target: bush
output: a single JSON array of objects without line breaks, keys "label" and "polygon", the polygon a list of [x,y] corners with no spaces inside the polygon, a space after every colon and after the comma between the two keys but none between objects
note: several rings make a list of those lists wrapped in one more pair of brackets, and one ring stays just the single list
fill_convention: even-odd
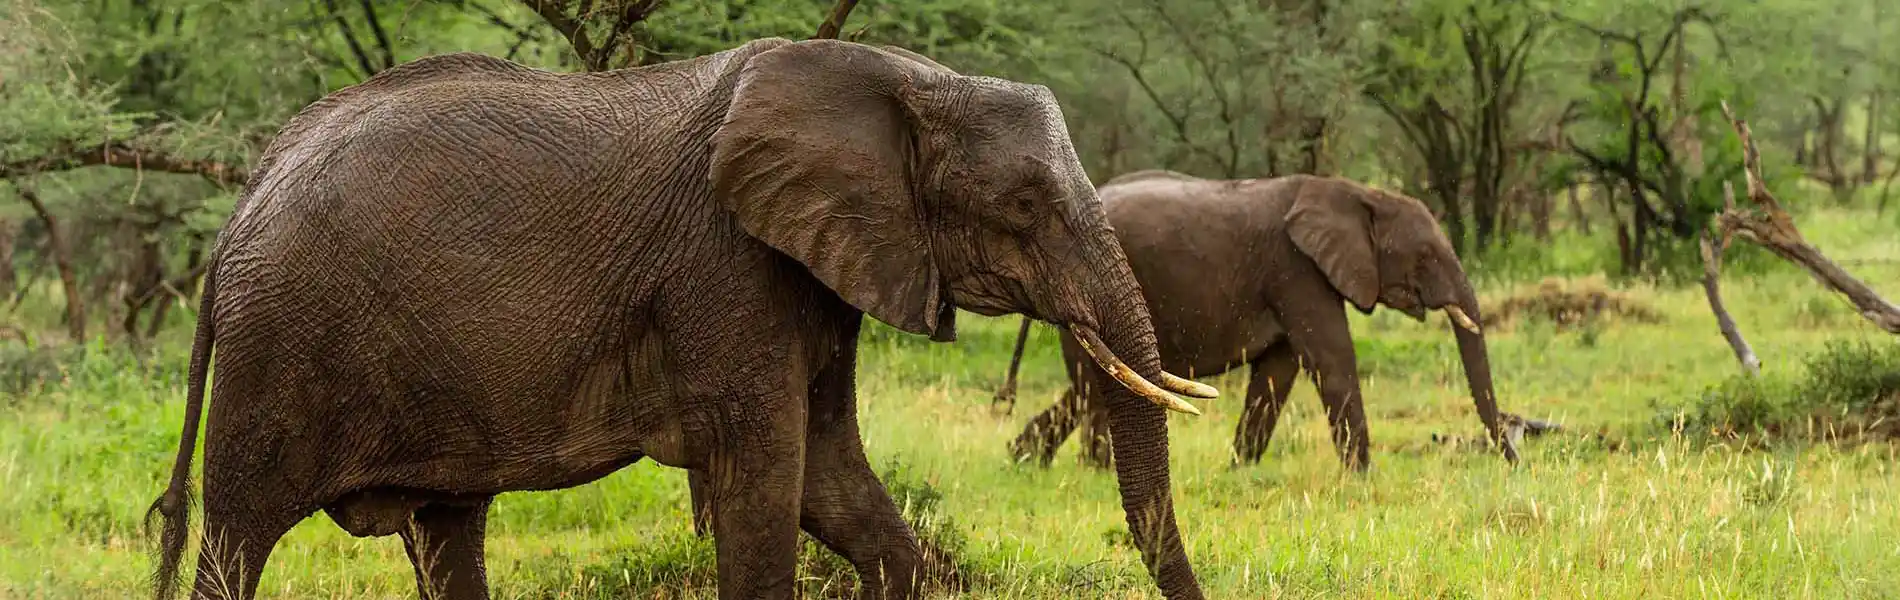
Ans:
[{"label": "bush", "polygon": [[1504,299],[1484,304],[1481,317],[1485,328],[1504,326],[1519,320],[1538,320],[1550,322],[1557,330],[1579,329],[1588,330],[1610,322],[1627,321],[1642,323],[1659,323],[1663,317],[1640,297],[1610,288],[1607,279],[1600,274],[1587,277],[1566,279],[1554,277],[1545,278],[1534,286],[1521,286]]},{"label": "bush", "polygon": [[1900,441],[1900,343],[1836,342],[1806,360],[1803,376],[1797,378],[1771,376],[1753,377],[1738,375],[1710,388],[1693,404],[1669,416],[1670,427],[1678,431],[1704,433],[1724,438],[1753,438],[1759,440],[1842,441]]}]

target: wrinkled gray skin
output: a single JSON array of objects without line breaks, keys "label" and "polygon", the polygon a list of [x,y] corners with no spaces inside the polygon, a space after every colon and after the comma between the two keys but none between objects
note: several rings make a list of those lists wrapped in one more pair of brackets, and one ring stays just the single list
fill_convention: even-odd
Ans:
[{"label": "wrinkled gray skin", "polygon": [[[1195,377],[1211,376],[1242,365],[1251,366],[1251,377],[1234,443],[1237,462],[1256,463],[1266,448],[1282,408],[1302,366],[1316,379],[1338,455],[1348,468],[1362,471],[1370,466],[1366,423],[1345,304],[1369,314],[1379,304],[1422,321],[1427,311],[1457,305],[1474,321],[1480,318],[1476,296],[1438,223],[1420,201],[1342,179],[1304,176],[1249,180],[1207,180],[1155,169],[1116,177],[1097,190],[1147,301],[1167,371]],[[1072,385],[1058,403],[1034,418],[1011,444],[1013,456],[1046,464],[1079,422],[1084,427],[1084,462],[1102,467],[1111,462],[1093,395],[1075,390],[1106,390],[1095,369],[1077,368],[1080,355],[1070,335],[1061,342]],[[1516,462],[1516,450],[1502,434],[1483,335],[1453,326],[1479,417],[1507,459]],[[1006,382],[998,400],[1012,400],[1015,386]]]},{"label": "wrinkled gray skin", "polygon": [[[316,102],[289,122],[267,150],[215,251],[193,349],[186,424],[170,487],[152,508],[165,519],[158,597],[170,596],[184,548],[190,469],[212,341],[220,362],[206,427],[203,506],[213,550],[200,554],[193,596],[251,598],[273,546],[288,528],[320,509],[353,536],[402,535],[425,597],[487,598],[482,540],[489,500],[501,492],[566,488],[595,480],[643,458],[706,473],[713,497],[720,598],[790,598],[800,529],[854,563],[866,597],[914,597],[919,543],[868,466],[858,432],[854,378],[858,326],[865,314],[913,333],[954,340],[953,307],[993,316],[1014,312],[1100,335],[1108,349],[1145,378],[1160,376],[1152,327],[1131,274],[1069,141],[1057,103],[1045,88],[952,73],[898,54],[847,42],[766,40],[698,59],[608,73],[554,74],[479,55],[453,54],[410,62]],[[1168,598],[1202,597],[1172,514],[1164,409],[1127,391],[1108,394],[1124,509],[1145,559]]]}]

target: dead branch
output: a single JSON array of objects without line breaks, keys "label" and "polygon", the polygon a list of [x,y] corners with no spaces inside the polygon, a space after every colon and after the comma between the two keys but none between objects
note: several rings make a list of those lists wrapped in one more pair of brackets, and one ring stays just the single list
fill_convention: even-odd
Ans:
[{"label": "dead branch", "polygon": [[662,0],[624,0],[608,29],[608,35],[597,45],[589,36],[587,22],[595,13],[591,0],[584,0],[578,5],[575,16],[567,16],[567,2],[563,0],[518,0],[528,5],[547,23],[569,41],[571,48],[588,71],[604,71],[609,69],[609,64],[621,36],[653,13]]},{"label": "dead branch", "polygon": [[[1719,281],[1722,256],[1728,242],[1727,234],[1723,236],[1719,245],[1712,240],[1708,232],[1704,230],[1699,239],[1704,268],[1703,286],[1712,311],[1716,317],[1719,329],[1746,372],[1753,377],[1760,374],[1760,360],[1743,337],[1732,317],[1725,308],[1720,296]],[[1724,180],[1724,197],[1726,209],[1731,210],[1735,207],[1732,185]]]},{"label": "dead branch", "polygon": [[396,63],[395,53],[389,38],[378,17],[372,0],[360,0],[360,5],[365,14],[366,22],[379,46],[382,53],[383,63],[383,69],[393,68]]},{"label": "dead branch", "polygon": [[837,39],[849,14],[857,4],[857,0],[838,0],[829,15],[822,23],[812,39]]},{"label": "dead branch", "polygon": [[1843,295],[1858,309],[1863,317],[1887,332],[1900,335],[1900,308],[1889,302],[1864,283],[1847,272],[1806,241],[1794,225],[1791,217],[1765,187],[1760,168],[1760,155],[1752,140],[1748,125],[1733,114],[1725,100],[1720,106],[1742,142],[1744,153],[1744,171],[1747,181],[1747,195],[1756,206],[1755,211],[1729,207],[1717,217],[1718,228],[1725,239],[1732,235],[1753,242],[1802,267],[1825,286]]},{"label": "dead branch", "polygon": [[87,148],[57,152],[33,159],[0,164],[0,180],[42,173],[75,169],[90,166],[106,166],[173,173],[198,175],[220,186],[241,184],[248,179],[248,173],[243,167],[224,162],[186,159],[152,151],[136,149],[119,142],[109,142]]},{"label": "dead branch", "polygon": [[334,0],[325,0],[324,5],[357,62],[358,66],[363,70],[363,78],[367,79],[381,70],[372,62],[363,46],[359,42],[353,28],[347,19],[339,10]]}]

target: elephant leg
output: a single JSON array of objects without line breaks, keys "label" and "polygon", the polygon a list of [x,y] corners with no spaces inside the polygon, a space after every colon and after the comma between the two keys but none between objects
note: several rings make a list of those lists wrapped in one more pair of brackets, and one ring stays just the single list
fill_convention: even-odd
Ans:
[{"label": "elephant leg", "polygon": [[269,486],[240,486],[223,483],[233,479],[208,474],[203,501],[205,518],[204,539],[201,545],[191,600],[249,600],[254,598],[261,574],[276,543],[293,526],[312,511],[295,509]]},{"label": "elephant leg", "polygon": [[924,561],[918,540],[866,459],[859,431],[854,395],[854,353],[848,353],[820,375],[812,391],[811,420],[807,429],[807,452],[800,525],[812,537],[853,564],[860,581],[858,597],[865,600],[897,600],[918,597]]},{"label": "elephant leg", "polygon": [[1259,461],[1269,443],[1299,370],[1298,356],[1285,341],[1270,346],[1253,364],[1243,412],[1236,434],[1234,445],[1236,459],[1239,464],[1254,464]]},{"label": "elephant leg", "polygon": [[1040,466],[1048,466],[1057,450],[1077,426],[1081,399],[1076,387],[1066,390],[1056,404],[1038,414],[1009,445],[1011,455],[1016,461],[1036,460]]},{"label": "elephant leg", "polygon": [[1343,303],[1334,291],[1323,294],[1296,294],[1289,301],[1293,305],[1281,311],[1286,318],[1290,344],[1303,359],[1306,370],[1314,379],[1327,414],[1332,440],[1342,463],[1350,470],[1363,472],[1369,468],[1369,441],[1351,334]]},{"label": "elephant leg", "polygon": [[712,533],[713,503],[713,492],[709,476],[704,470],[698,469],[688,470],[689,495],[692,512],[692,523],[695,536],[704,537]]},{"label": "elephant leg", "polygon": [[487,513],[492,499],[483,498],[474,503],[428,504],[413,513],[410,526],[401,531],[406,553],[412,562],[422,600],[486,600],[489,596],[485,573],[484,541]]},{"label": "elephant leg", "polygon": [[1104,469],[1112,467],[1112,445],[1108,412],[1104,407],[1101,399],[1092,395],[1086,395],[1081,403],[1080,411],[1082,415],[1082,447],[1080,457],[1081,462],[1087,466]]},{"label": "elephant leg", "polygon": [[1345,365],[1335,365],[1330,371],[1324,367],[1316,367],[1312,372],[1328,417],[1328,423],[1335,448],[1343,464],[1351,470],[1363,472],[1369,468],[1369,444],[1366,421],[1355,370],[1349,360]]},{"label": "elephant leg", "polygon": [[[719,448],[713,451],[707,471],[711,490],[712,517],[720,600],[768,598],[789,600],[793,595],[804,465],[804,414],[802,402],[789,402],[782,396],[773,399],[741,400],[737,404],[760,409],[751,415],[727,417],[728,430]],[[770,414],[777,411],[796,420]]]}]

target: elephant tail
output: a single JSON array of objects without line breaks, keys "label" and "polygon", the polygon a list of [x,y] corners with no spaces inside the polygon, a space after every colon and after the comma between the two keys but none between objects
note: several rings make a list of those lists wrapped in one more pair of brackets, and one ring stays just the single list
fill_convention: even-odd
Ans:
[{"label": "elephant tail", "polygon": [[187,543],[190,506],[192,502],[190,475],[204,401],[209,362],[215,335],[215,319],[217,263],[215,256],[207,267],[193,342],[188,374],[188,385],[183,432],[167,489],[149,508],[145,517],[145,526],[149,531],[154,514],[163,517],[163,526],[159,548],[158,567],[154,577],[155,596],[157,600],[169,600],[177,588],[179,568]]}]

